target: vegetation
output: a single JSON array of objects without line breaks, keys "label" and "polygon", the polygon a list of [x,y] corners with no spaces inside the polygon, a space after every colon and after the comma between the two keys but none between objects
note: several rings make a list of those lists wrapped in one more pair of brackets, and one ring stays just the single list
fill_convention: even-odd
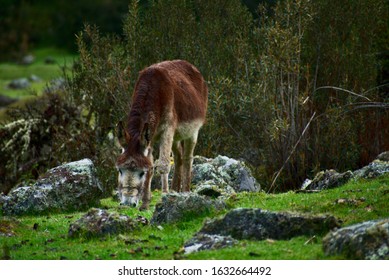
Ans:
[{"label": "vegetation", "polygon": [[[35,216],[25,216],[15,220],[11,218],[0,218],[0,232],[12,232],[16,235],[12,238],[0,236],[0,244],[3,244],[0,253],[1,258],[20,259],[152,259],[172,259],[176,258],[193,259],[329,259],[323,253],[321,246],[322,236],[303,236],[286,240],[242,241],[233,247],[217,250],[204,251],[183,256],[182,246],[188,240],[201,228],[204,217],[189,220],[175,224],[159,227],[147,225],[133,232],[114,236],[108,236],[100,238],[69,238],[67,235],[70,223],[80,218],[83,213],[66,213],[62,214]],[[256,207],[269,210],[280,211],[308,212],[318,214],[324,213],[333,215],[343,221],[345,226],[364,221],[385,217],[389,210],[387,199],[389,188],[389,177],[385,176],[372,180],[362,180],[349,183],[343,187],[312,194],[288,192],[281,194],[249,193],[240,193],[237,197],[230,201],[232,207]],[[160,192],[154,191],[151,210],[142,212],[126,207],[120,207],[117,202],[110,198],[102,200],[102,207],[135,217],[141,215],[150,219],[156,203],[160,200]],[[349,199],[347,203],[339,199]]]},{"label": "vegetation", "polygon": [[[106,186],[112,187],[116,184],[113,168],[116,152],[111,138],[116,134],[115,125],[126,116],[133,87],[139,71],[150,64],[167,59],[185,59],[197,66],[206,78],[210,89],[208,119],[200,135],[196,153],[210,157],[221,154],[244,159],[251,165],[258,180],[267,191],[285,191],[299,187],[304,179],[323,169],[333,168],[342,171],[367,164],[379,153],[389,149],[389,119],[387,85],[383,76],[389,35],[387,31],[388,7],[386,1],[329,1],[289,0],[270,5],[262,4],[254,14],[238,1],[229,0],[205,1],[183,1],[173,0],[142,2],[131,0],[121,35],[104,34],[99,27],[87,24],[77,36],[79,59],[68,78],[68,88],[60,97],[68,108],[78,109],[67,131],[78,131],[78,136],[70,137],[81,141],[70,146],[60,142],[69,138],[65,137],[50,142],[59,145],[51,151],[66,160],[77,154],[80,144],[89,147],[83,154],[92,158],[103,173]],[[14,162],[7,162],[6,171],[20,179]],[[9,151],[8,157],[22,153],[19,145],[15,145],[16,150]],[[33,118],[43,118],[44,109]],[[8,140],[0,144],[1,150]],[[64,153],[62,143],[68,148]],[[28,111],[25,117],[33,114]]]}]

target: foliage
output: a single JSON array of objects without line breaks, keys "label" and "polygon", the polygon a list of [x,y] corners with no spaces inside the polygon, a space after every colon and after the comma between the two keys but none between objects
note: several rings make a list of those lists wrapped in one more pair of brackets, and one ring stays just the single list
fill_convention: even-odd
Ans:
[{"label": "foliage", "polygon": [[[229,0],[149,1],[146,6],[135,0],[131,0],[129,12],[123,23],[123,37],[103,34],[96,26],[87,25],[77,38],[80,59],[76,64],[64,99],[80,109],[76,124],[81,123],[87,136],[82,141],[93,143],[91,153],[107,176],[107,185],[114,186],[113,168],[116,150],[111,138],[116,135],[115,125],[128,114],[132,91],[139,71],[150,64],[169,59],[185,59],[197,66],[207,80],[209,88],[209,101],[207,122],[200,133],[196,153],[210,157],[223,154],[236,158],[244,158],[253,168],[258,179],[264,188],[270,191],[283,191],[297,188],[303,180],[321,169],[335,168],[341,171],[369,163],[378,153],[389,149],[389,117],[387,93],[376,82],[382,67],[377,53],[384,51],[389,41],[386,26],[388,16],[386,1],[333,1],[287,0],[259,6],[257,18],[238,1]],[[75,154],[75,148],[66,151]],[[371,14],[378,20],[373,20]]]}]

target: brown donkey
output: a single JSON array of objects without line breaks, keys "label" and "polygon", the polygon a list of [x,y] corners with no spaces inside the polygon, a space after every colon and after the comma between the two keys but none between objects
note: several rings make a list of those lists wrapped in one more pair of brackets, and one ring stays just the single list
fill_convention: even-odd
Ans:
[{"label": "brown donkey", "polygon": [[116,164],[119,172],[118,187],[121,204],[136,207],[140,197],[143,201],[141,209],[148,209],[151,197],[150,185],[153,174],[153,163],[152,148],[155,143],[159,143],[159,158],[155,166],[157,172],[161,174],[163,192],[168,192],[168,174],[170,170],[170,156],[172,151],[175,165],[172,189],[177,192],[183,191],[188,192],[190,188],[193,154],[199,131],[205,120],[208,96],[208,90],[204,79],[196,67],[183,60],[167,61],[152,65],[141,71],[133,93],[132,105],[124,132],[126,142],[123,153],[119,157]]}]

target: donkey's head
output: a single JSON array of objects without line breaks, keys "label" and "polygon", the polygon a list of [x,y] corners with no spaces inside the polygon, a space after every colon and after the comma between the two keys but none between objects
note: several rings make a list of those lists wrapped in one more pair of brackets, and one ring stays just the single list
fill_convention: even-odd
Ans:
[{"label": "donkey's head", "polygon": [[146,176],[148,171],[151,167],[151,163],[146,156],[141,157],[127,154],[129,153],[124,152],[118,160],[117,168],[119,173],[118,176],[118,191],[121,205],[129,205],[135,207],[138,205],[140,198],[145,186]]},{"label": "donkey's head", "polygon": [[142,194],[145,188],[145,185],[147,174],[152,167],[152,160],[151,149],[149,146],[149,141],[146,137],[147,127],[140,137],[129,137],[127,133],[125,136],[126,148],[122,147],[122,154],[117,158],[116,167],[118,171],[118,192],[121,205],[128,205],[134,207],[138,206]]}]

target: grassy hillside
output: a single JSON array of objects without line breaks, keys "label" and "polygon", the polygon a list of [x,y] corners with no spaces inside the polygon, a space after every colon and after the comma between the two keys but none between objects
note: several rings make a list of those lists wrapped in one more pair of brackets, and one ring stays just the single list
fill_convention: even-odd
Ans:
[{"label": "grassy hillside", "polygon": [[[78,212],[52,215],[15,217],[17,218],[0,217],[0,233],[8,232],[15,235],[11,237],[0,236],[1,251],[0,258],[7,259],[137,259],[172,259],[176,258],[193,259],[329,259],[323,254],[321,243],[323,236],[304,236],[282,241],[275,240],[255,241],[242,241],[233,247],[219,250],[205,251],[186,255],[182,255],[182,247],[185,241],[189,240],[201,227],[205,218],[197,218],[186,222],[158,227],[149,225],[135,231],[119,235],[88,239],[80,238],[68,238],[69,224],[81,217],[84,213]],[[389,174],[376,179],[353,181],[342,187],[311,194],[290,192],[281,194],[249,193],[241,193],[229,201],[233,208],[242,207],[259,208],[276,211],[289,211],[330,214],[343,220],[343,226],[349,225],[363,221],[388,217],[389,209]],[[135,209],[120,206],[111,199],[103,199],[101,207],[132,216],[142,215],[150,220],[156,203],[160,200],[161,193],[157,191],[153,193],[152,207],[149,211],[139,212]]]},{"label": "grassy hillside", "polygon": [[[14,106],[23,107],[30,100],[41,94],[43,90],[52,80],[63,76],[63,70],[65,66],[69,70],[77,56],[66,51],[52,48],[47,48],[43,49],[34,50],[32,54],[35,58],[34,62],[29,65],[23,65],[15,63],[0,63],[0,94],[19,99],[19,101],[10,106]],[[23,89],[12,89],[8,88],[8,84],[13,80],[21,78],[30,78],[32,74],[36,76],[41,80],[30,83],[30,87]],[[0,111],[0,121],[5,118],[5,109],[3,107]],[[53,59],[55,63],[49,64],[45,63],[45,59],[49,57]]]}]

